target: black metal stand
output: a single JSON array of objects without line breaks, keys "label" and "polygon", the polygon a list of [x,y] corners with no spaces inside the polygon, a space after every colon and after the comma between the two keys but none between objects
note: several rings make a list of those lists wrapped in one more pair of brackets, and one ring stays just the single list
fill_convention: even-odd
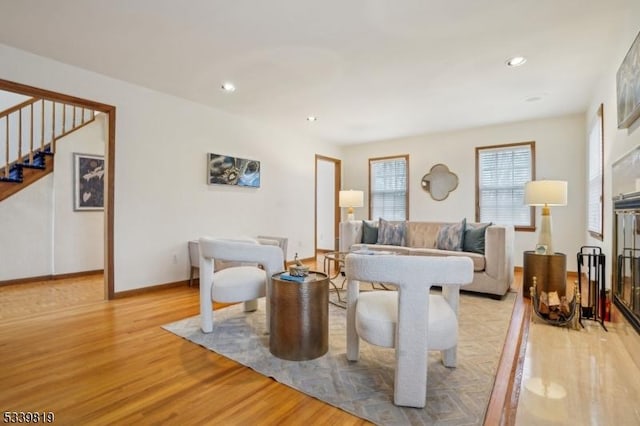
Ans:
[{"label": "black metal stand", "polygon": [[[581,301],[586,301],[586,307],[581,305],[579,321],[583,328],[582,319],[587,319],[599,322],[604,329],[608,331],[604,323],[606,299],[605,278],[605,257],[600,247],[592,246],[582,246],[577,255],[578,273],[578,288],[581,293]],[[584,273],[587,279],[586,292],[582,286],[582,279]]]}]

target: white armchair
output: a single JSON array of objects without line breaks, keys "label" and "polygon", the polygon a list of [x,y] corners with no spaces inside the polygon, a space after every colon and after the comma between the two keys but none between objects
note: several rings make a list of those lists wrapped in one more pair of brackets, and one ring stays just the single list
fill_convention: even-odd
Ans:
[{"label": "white armchair", "polygon": [[[200,259],[199,250],[199,244],[198,240],[192,240],[188,242],[188,248],[190,263],[189,287],[191,287],[193,283],[194,273],[198,272]],[[254,240],[263,245],[274,245],[280,247],[283,252],[283,264],[286,270],[286,262],[288,238],[284,237],[268,236],[259,236]],[[242,240],[253,240],[249,238],[242,238]]]},{"label": "white armchair", "polygon": [[[266,317],[267,330],[269,326],[269,307],[270,281],[273,274],[282,270],[283,261],[283,253],[279,246],[271,245],[262,245],[251,239],[238,240],[218,239],[204,237],[199,239],[200,304],[201,326],[203,332],[207,333],[213,331],[213,312],[212,301],[228,303],[244,302],[245,312],[257,310],[257,298],[267,296]],[[216,271],[215,265],[220,262],[232,262],[229,267]]]},{"label": "white armchair", "polygon": [[[394,388],[394,405],[424,408],[426,402],[427,376],[427,354],[429,350],[442,350],[443,364],[448,367],[455,367],[457,362],[459,289],[461,285],[470,283],[473,278],[473,263],[469,258],[390,255],[366,255],[348,254],[346,258],[346,276],[348,281],[347,298],[347,360],[357,361],[359,357],[359,338],[378,346],[395,348],[396,358]],[[359,292],[359,281],[388,283],[396,286],[398,291],[387,291]],[[442,295],[430,294],[430,288],[434,285],[442,286]]]}]

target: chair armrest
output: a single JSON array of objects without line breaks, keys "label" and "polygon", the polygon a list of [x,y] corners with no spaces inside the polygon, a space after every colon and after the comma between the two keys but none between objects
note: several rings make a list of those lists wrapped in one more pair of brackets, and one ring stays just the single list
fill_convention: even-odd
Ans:
[{"label": "chair armrest", "polygon": [[284,237],[270,236],[266,236],[259,235],[257,238],[258,242],[263,245],[276,245],[282,249],[284,261],[286,262],[287,252],[288,238]]}]

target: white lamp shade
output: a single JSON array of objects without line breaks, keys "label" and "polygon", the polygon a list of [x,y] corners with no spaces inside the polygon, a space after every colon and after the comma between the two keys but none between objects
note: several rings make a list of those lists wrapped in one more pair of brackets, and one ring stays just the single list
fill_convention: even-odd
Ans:
[{"label": "white lamp shade", "polygon": [[567,204],[567,181],[549,180],[539,180],[537,181],[530,181],[525,184],[525,192],[524,194],[525,204],[533,206],[563,206]]},{"label": "white lamp shade", "polygon": [[344,190],[339,192],[339,207],[363,207],[363,191],[355,190]]}]

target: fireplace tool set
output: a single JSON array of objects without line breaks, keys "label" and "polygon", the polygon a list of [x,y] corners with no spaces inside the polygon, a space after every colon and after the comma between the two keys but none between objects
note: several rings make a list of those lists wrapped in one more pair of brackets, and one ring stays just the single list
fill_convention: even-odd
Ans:
[{"label": "fireplace tool set", "polygon": [[[605,257],[600,247],[590,246],[582,246],[577,255],[578,273],[578,286],[582,293],[582,297],[580,323],[582,326],[582,319],[586,319],[593,320],[600,323],[604,330],[608,331],[604,323],[606,315],[606,310],[607,302],[605,284]],[[583,288],[582,278],[586,279],[585,287]]]},{"label": "fireplace tool set", "polygon": [[545,283],[538,284],[536,276],[532,278],[533,283],[530,289],[533,309],[537,316],[546,323],[559,326],[569,325],[577,328],[579,323],[583,328],[582,319],[595,320],[607,331],[605,323],[607,301],[604,279],[605,275],[605,256],[602,252],[601,248],[592,246],[583,246],[577,254],[578,280],[574,282],[573,297],[569,300],[566,293],[561,295],[561,291],[546,291]]}]

